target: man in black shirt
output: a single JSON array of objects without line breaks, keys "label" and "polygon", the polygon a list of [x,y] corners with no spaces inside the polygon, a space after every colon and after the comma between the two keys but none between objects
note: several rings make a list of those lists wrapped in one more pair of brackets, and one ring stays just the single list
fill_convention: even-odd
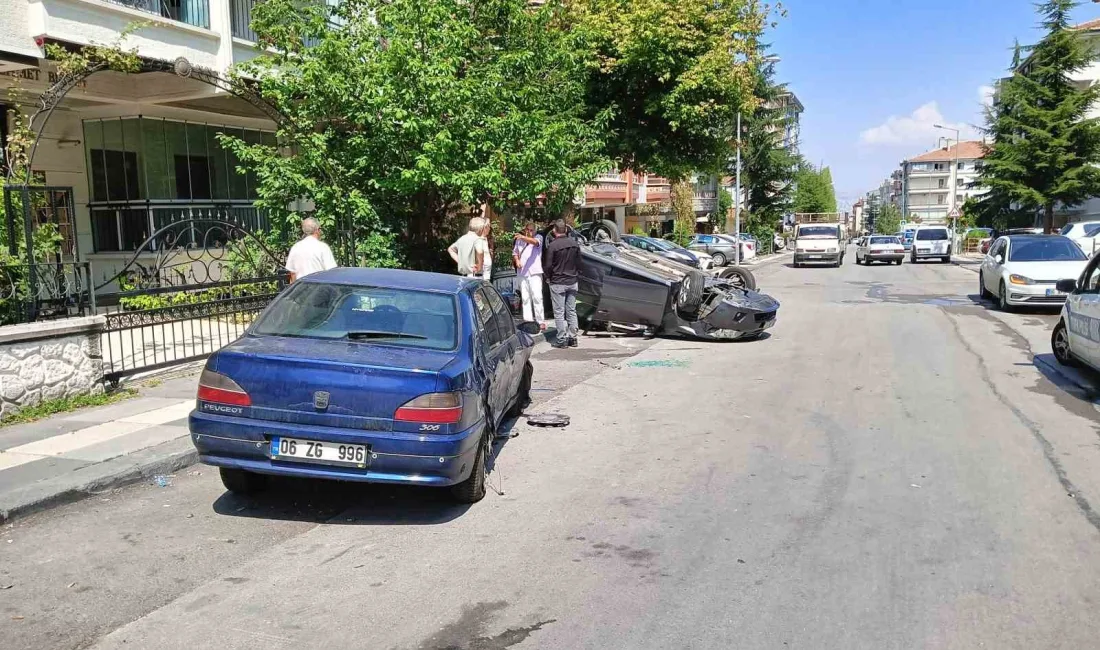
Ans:
[{"label": "man in black shirt", "polygon": [[576,311],[576,296],[578,288],[580,249],[576,241],[568,235],[568,229],[563,219],[558,219],[554,225],[555,237],[546,247],[546,261],[544,272],[550,291],[557,332],[557,339],[552,345],[557,348],[577,347],[578,322]]}]

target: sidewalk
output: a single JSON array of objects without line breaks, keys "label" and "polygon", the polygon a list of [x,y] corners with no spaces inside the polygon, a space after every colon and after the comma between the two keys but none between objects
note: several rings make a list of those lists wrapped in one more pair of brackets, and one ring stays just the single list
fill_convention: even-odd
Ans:
[{"label": "sidewalk", "polygon": [[985,257],[984,255],[966,254],[961,255],[954,255],[952,258],[952,263],[965,269],[978,273],[980,265],[984,261]]},{"label": "sidewalk", "polygon": [[110,405],[61,414],[33,422],[0,428],[0,521],[19,514],[118,486],[145,477],[169,473],[196,462],[197,456],[189,438],[187,415],[193,407],[198,368],[194,368],[181,375],[140,386],[138,396]]}]

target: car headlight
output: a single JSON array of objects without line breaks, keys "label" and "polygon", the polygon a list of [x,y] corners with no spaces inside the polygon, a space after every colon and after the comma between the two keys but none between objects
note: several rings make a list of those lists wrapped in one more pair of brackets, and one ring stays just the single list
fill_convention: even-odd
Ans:
[{"label": "car headlight", "polygon": [[1035,281],[1027,277],[1016,274],[1010,274],[1009,279],[1010,283],[1018,285],[1030,285],[1035,284]]},{"label": "car headlight", "polygon": [[839,250],[836,248],[829,248],[827,252],[831,253],[835,253]]},{"label": "car headlight", "polygon": [[807,250],[803,247],[797,247],[795,251],[799,253],[803,253]]}]

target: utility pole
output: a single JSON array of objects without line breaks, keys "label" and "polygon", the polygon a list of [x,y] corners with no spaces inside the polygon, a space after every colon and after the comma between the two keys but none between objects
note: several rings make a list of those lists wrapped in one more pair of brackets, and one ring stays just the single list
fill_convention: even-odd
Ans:
[{"label": "utility pole", "polygon": [[735,244],[734,259],[735,266],[740,266],[741,262],[740,217],[741,191],[741,140],[742,136],[741,127],[741,114],[739,110],[737,117],[737,140],[736,161],[735,182],[736,194],[734,203],[735,217],[734,230]]}]

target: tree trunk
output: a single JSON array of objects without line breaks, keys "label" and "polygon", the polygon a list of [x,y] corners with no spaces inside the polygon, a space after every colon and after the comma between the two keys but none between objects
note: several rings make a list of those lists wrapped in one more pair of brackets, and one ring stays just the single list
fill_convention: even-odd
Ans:
[{"label": "tree trunk", "polygon": [[1054,207],[1053,203],[1048,203],[1044,209],[1044,217],[1043,228],[1045,234],[1053,234]]}]

